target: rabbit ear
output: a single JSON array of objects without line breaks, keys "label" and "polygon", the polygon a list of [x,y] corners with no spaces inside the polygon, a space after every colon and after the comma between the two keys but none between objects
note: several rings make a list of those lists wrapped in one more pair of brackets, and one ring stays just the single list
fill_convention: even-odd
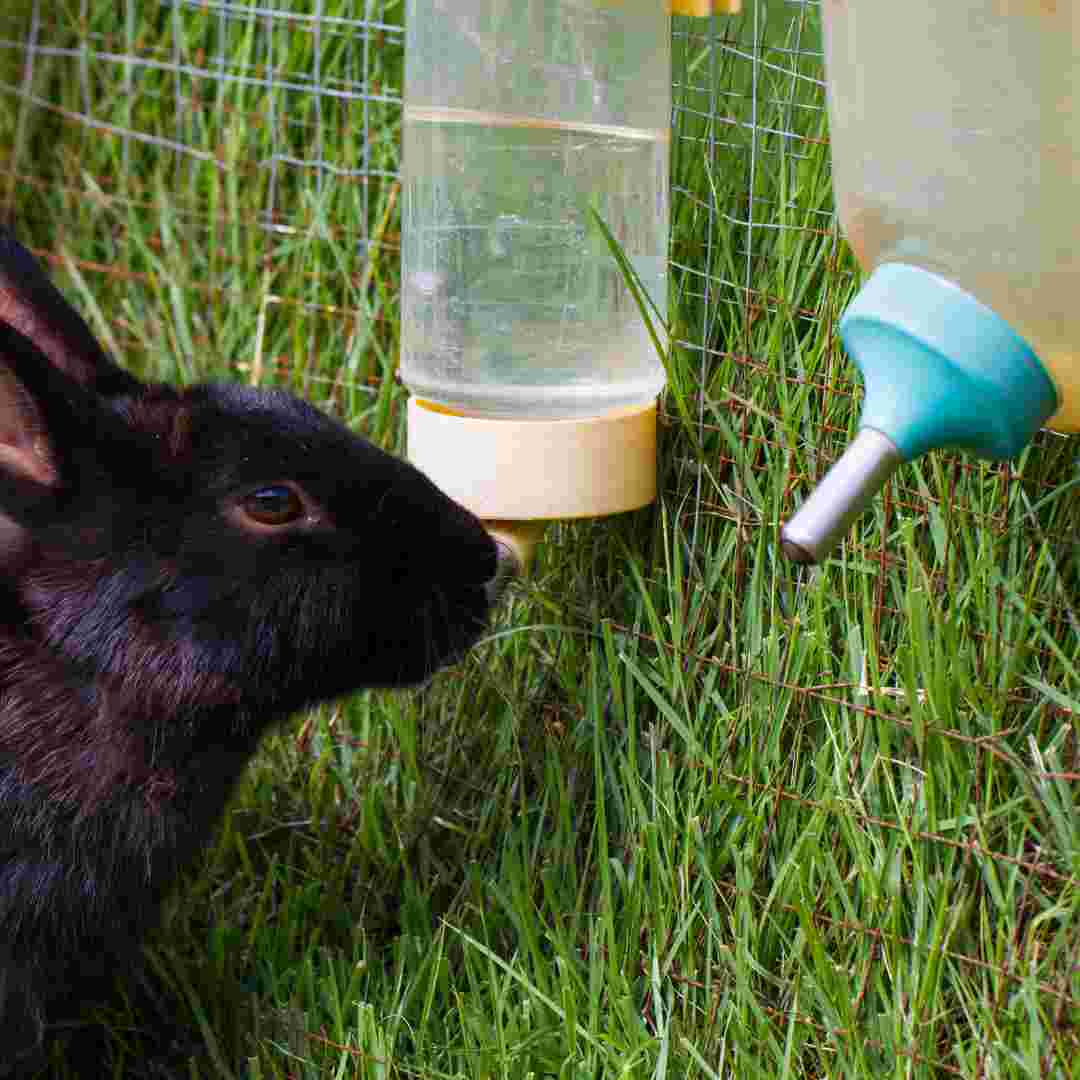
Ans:
[{"label": "rabbit ear", "polygon": [[81,385],[107,397],[138,392],[141,384],[107,357],[84,321],[47,277],[33,257],[7,230],[0,228],[0,321],[15,329],[33,344],[56,368]]},{"label": "rabbit ear", "polygon": [[32,396],[14,374],[4,353],[4,334],[0,331],[0,472],[52,488],[59,483],[59,471],[42,413]]},{"label": "rabbit ear", "polygon": [[33,342],[12,327],[0,321],[0,563],[9,548],[13,531],[46,521],[64,492],[78,489],[85,478],[82,471],[98,461],[104,447],[114,442],[123,424],[108,402],[58,369]]},{"label": "rabbit ear", "polygon": [[62,442],[80,440],[80,429],[92,396],[53,366],[39,348],[20,332],[0,322],[0,515],[11,512],[20,517],[19,509],[26,504],[32,505],[61,485],[63,466]]},{"label": "rabbit ear", "polygon": [[16,331],[0,323],[0,566],[6,566],[23,547],[27,526],[32,524],[37,513],[50,507],[60,483],[60,467],[48,436],[45,418],[33,395],[14,373],[20,352],[26,355],[36,353],[43,367],[48,364],[38,351]]}]

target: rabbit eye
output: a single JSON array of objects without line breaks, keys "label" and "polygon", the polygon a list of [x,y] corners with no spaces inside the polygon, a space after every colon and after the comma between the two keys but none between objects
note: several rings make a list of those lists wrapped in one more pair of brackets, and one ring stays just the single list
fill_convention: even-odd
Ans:
[{"label": "rabbit eye", "polygon": [[255,491],[245,497],[241,504],[244,512],[255,521],[263,525],[274,526],[287,524],[303,516],[305,508],[298,494],[288,485],[272,485]]}]

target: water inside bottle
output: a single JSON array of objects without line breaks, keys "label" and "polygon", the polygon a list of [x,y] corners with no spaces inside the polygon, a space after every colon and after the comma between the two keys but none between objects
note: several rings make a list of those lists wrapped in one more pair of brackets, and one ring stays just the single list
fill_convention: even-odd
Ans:
[{"label": "water inside bottle", "polygon": [[666,314],[668,131],[556,121],[467,110],[425,107],[406,109],[403,141],[410,171],[403,197],[402,375],[413,393],[479,415],[527,418],[594,415],[651,401],[663,386],[664,370],[633,296],[601,230],[596,227],[590,208],[605,222],[659,312],[658,329]]}]

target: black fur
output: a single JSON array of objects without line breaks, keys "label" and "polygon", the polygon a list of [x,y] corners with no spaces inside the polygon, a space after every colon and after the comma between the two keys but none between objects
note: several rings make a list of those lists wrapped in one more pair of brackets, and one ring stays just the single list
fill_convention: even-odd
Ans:
[{"label": "black fur", "polygon": [[[471,645],[485,626],[496,570],[496,546],[473,516],[444,496],[415,468],[380,451],[313,407],[286,394],[223,384],[180,389],[140,383],[112,363],[24,248],[0,232],[0,1071],[37,1049],[51,998],[73,996],[151,925],[164,893],[207,842],[239,775],[266,727],[292,711],[361,687],[416,684]],[[294,494],[299,516],[282,524],[251,517],[249,495],[284,486]]]}]

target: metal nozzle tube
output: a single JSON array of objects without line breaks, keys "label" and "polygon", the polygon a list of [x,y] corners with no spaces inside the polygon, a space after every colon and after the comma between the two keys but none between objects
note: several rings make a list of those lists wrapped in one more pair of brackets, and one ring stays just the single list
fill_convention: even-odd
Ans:
[{"label": "metal nozzle tube", "polygon": [[549,522],[528,520],[516,521],[494,521],[488,520],[483,522],[485,529],[496,542],[499,552],[500,568],[505,564],[505,575],[510,576],[523,576],[531,562],[535,546],[540,540]]},{"label": "metal nozzle tube", "polygon": [[842,537],[852,522],[867,506],[902,460],[901,456],[893,442],[875,429],[863,428],[793,517],[781,530],[781,545],[786,556],[797,563],[808,564],[820,562]]}]

